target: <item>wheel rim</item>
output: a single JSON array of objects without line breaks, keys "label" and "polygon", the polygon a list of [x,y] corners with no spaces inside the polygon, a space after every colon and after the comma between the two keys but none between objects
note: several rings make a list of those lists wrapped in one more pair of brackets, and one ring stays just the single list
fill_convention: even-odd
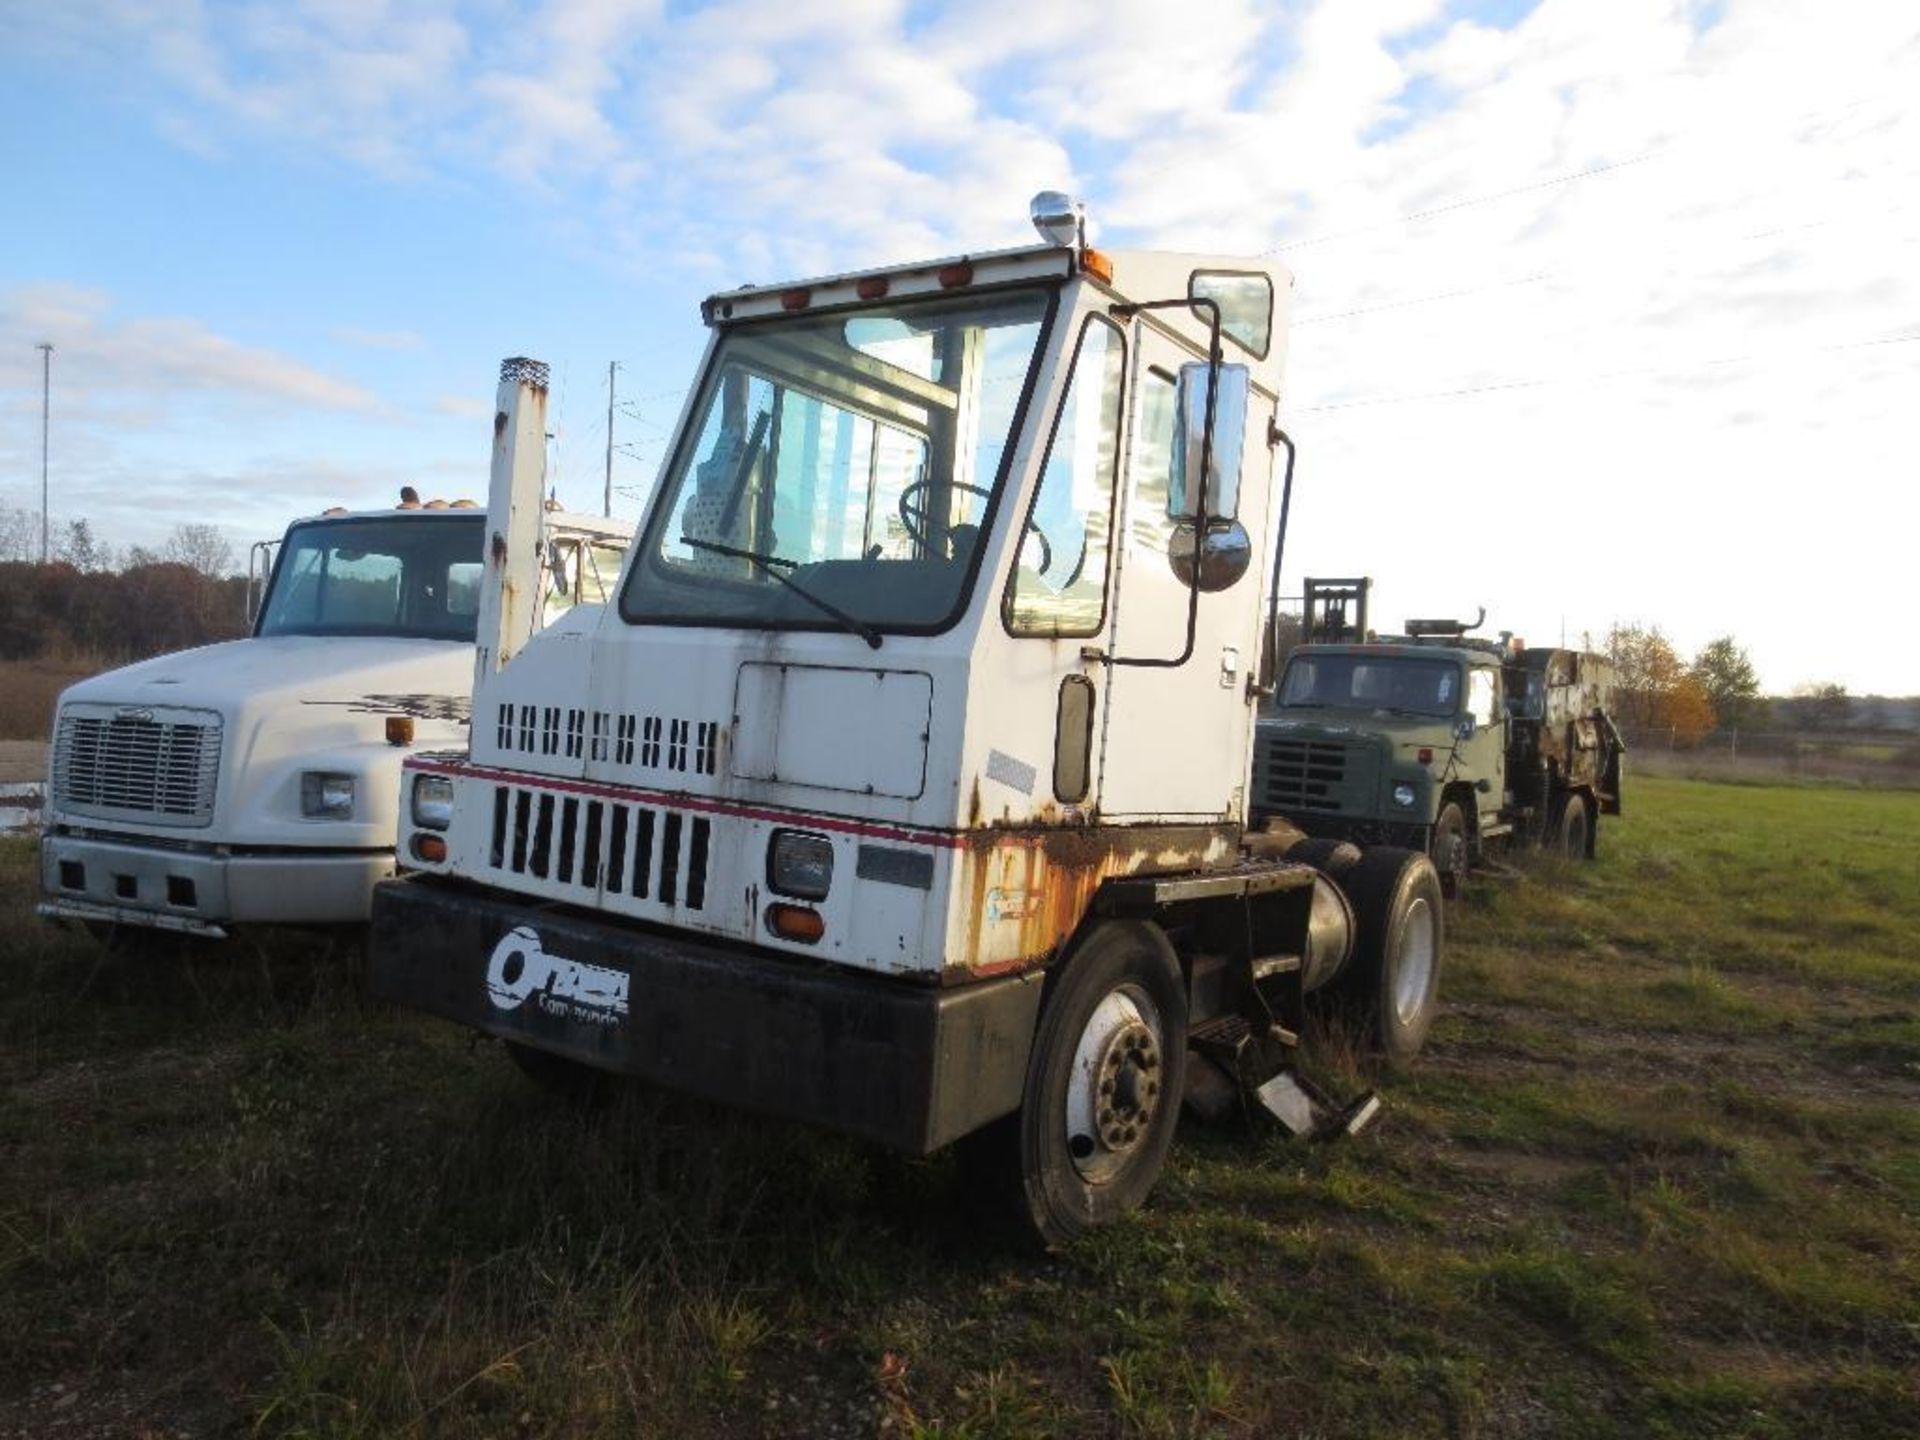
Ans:
[{"label": "wheel rim", "polygon": [[1137,986],[1126,985],[1109,992],[1090,1014],[1077,1043],[1069,1076],[1064,1120],[1067,1151],[1078,1174],[1095,1184],[1110,1180],[1145,1143],[1164,1101],[1160,1017],[1150,997]]},{"label": "wheel rim", "polygon": [[1397,1019],[1402,1026],[1413,1023],[1425,1005],[1433,976],[1436,951],[1435,918],[1431,904],[1425,897],[1418,897],[1409,906],[1400,929],[1396,960],[1393,999]]}]

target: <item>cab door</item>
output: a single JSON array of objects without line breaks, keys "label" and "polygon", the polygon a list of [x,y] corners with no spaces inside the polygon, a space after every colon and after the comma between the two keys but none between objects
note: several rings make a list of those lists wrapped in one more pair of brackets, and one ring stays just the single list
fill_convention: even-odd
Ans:
[{"label": "cab door", "polygon": [[[1114,601],[1108,636],[1108,694],[1101,737],[1098,789],[1103,817],[1114,819],[1224,820],[1242,816],[1255,705],[1247,680],[1257,664],[1257,638],[1268,550],[1256,545],[1237,580],[1199,596],[1191,654],[1176,664],[1186,646],[1190,585],[1175,569],[1176,552],[1193,544],[1193,529],[1174,516],[1182,486],[1176,477],[1182,366],[1205,359],[1142,311],[1131,321],[1132,383],[1119,519]],[[1273,454],[1263,441],[1276,399],[1255,391],[1245,414],[1228,419],[1245,430],[1230,504],[1235,521],[1258,535],[1268,534]]]},{"label": "cab door", "polygon": [[1466,707],[1474,722],[1474,733],[1468,741],[1469,774],[1488,782],[1487,794],[1496,799],[1480,807],[1481,824],[1500,821],[1511,809],[1513,800],[1506,771],[1506,758],[1509,720],[1501,691],[1500,672],[1493,666],[1473,665],[1469,667]]}]

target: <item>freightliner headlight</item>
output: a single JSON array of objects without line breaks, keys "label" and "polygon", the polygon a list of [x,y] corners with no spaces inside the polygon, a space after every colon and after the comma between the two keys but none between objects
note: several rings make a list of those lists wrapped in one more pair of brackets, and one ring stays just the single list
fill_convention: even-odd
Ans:
[{"label": "freightliner headlight", "polygon": [[312,818],[344,819],[352,817],[355,800],[355,776],[340,773],[307,771],[301,775],[301,806],[303,815]]},{"label": "freightliner headlight", "polygon": [[414,777],[411,802],[411,813],[414,824],[419,827],[439,831],[448,829],[452,818],[453,790],[451,779],[445,776],[424,774]]},{"label": "freightliner headlight", "polygon": [[1405,808],[1410,807],[1415,803],[1416,795],[1414,787],[1406,783],[1399,783],[1394,786],[1392,792],[1392,798],[1395,805]]},{"label": "freightliner headlight", "polygon": [[788,830],[779,830],[771,837],[768,854],[767,875],[770,888],[781,895],[811,901],[823,900],[829,892],[833,871],[833,851],[831,843],[823,836]]}]

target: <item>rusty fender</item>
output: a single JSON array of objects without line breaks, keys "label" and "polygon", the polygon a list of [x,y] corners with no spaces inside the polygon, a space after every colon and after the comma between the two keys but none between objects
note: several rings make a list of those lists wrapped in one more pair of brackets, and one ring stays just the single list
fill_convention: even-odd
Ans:
[{"label": "rusty fender", "polygon": [[1174,873],[1231,864],[1239,855],[1243,831],[1238,824],[1176,825],[1155,822],[1137,825],[1089,824],[987,826],[968,831],[953,889],[965,908],[954,920],[954,939],[941,983],[959,984],[1045,965],[1079,926],[1103,882],[1118,876]]}]

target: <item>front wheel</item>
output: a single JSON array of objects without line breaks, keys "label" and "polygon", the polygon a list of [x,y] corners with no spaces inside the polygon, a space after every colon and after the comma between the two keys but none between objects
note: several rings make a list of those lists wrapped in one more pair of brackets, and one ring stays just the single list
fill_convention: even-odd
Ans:
[{"label": "front wheel", "polygon": [[1179,965],[1164,935],[1149,924],[1116,922],[1101,926],[1071,955],[1043,1011],[1032,1052],[1018,1125],[1018,1167],[1026,1220],[1045,1245],[1057,1246],[1140,1205],[1157,1181],[1172,1142],[1185,1081],[1187,1004]]},{"label": "front wheel", "polygon": [[1374,1045],[1390,1064],[1403,1064],[1417,1055],[1437,1014],[1444,934],[1444,902],[1440,875],[1430,859],[1421,853],[1390,847],[1370,848],[1341,882],[1356,911],[1356,946],[1340,986],[1364,1022]]},{"label": "front wheel", "polygon": [[1443,894],[1449,898],[1456,896],[1468,867],[1467,827],[1464,814],[1458,802],[1450,801],[1443,805],[1433,828],[1429,852],[1440,877]]}]

